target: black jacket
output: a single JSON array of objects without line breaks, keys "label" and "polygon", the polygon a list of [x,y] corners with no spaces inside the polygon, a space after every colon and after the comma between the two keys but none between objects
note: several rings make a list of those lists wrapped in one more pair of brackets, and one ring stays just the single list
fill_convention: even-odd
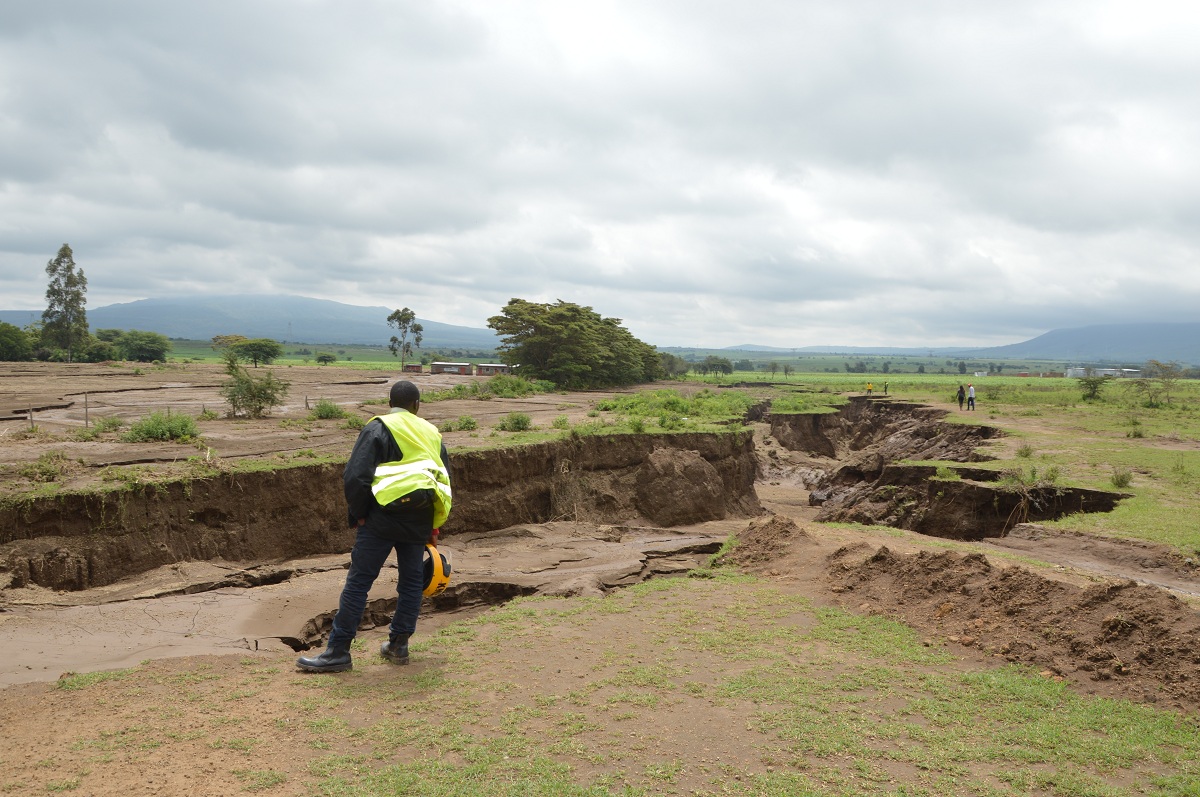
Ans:
[{"label": "black jacket", "polygon": [[[371,489],[376,467],[381,463],[400,461],[403,455],[394,437],[382,422],[376,419],[367,423],[360,432],[344,471],[344,490],[347,503],[349,527],[357,527],[359,519],[366,519],[363,527],[384,538],[414,543],[427,541],[432,530],[433,508],[433,490],[419,491],[426,494],[401,507],[398,501],[383,507],[377,502]],[[449,473],[448,455],[443,442],[440,452],[441,461]]]}]

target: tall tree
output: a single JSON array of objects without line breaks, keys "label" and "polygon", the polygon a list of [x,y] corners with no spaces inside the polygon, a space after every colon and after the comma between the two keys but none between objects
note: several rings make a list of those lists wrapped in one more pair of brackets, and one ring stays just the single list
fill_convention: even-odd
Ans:
[{"label": "tall tree", "polygon": [[229,363],[231,357],[234,364],[239,360],[250,360],[256,369],[260,362],[267,365],[284,354],[282,345],[273,339],[263,338],[256,339],[246,339],[229,344],[225,349],[224,359]]},{"label": "tall tree", "polygon": [[502,361],[510,365],[519,365],[523,376],[551,381],[561,388],[580,389],[620,386],[652,381],[663,375],[662,362],[655,348],[637,339],[614,318],[603,318],[591,308],[563,301],[541,304],[515,298],[506,305],[501,314],[488,319],[488,325],[503,338],[498,350]]},{"label": "tall tree", "polygon": [[389,347],[394,357],[399,355],[402,369],[407,358],[413,356],[414,347],[419,348],[423,338],[423,326],[416,321],[415,312],[406,307],[390,314],[387,319],[388,325],[396,329],[398,334],[391,337]]},{"label": "tall tree", "polygon": [[63,243],[55,257],[47,263],[46,272],[50,280],[46,292],[47,308],[42,315],[42,339],[45,345],[55,346],[66,351],[68,362],[73,362],[75,354],[88,342],[88,326],[85,312],[87,281],[83,271],[77,268],[70,245]]}]

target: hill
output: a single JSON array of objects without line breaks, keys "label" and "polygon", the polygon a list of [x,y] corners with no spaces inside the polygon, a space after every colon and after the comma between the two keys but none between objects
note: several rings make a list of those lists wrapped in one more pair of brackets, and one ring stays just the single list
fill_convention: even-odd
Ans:
[{"label": "hill", "polygon": [[731,351],[824,354],[847,356],[867,355],[886,356],[926,356],[981,360],[1027,360],[1058,361],[1084,364],[1103,363],[1143,363],[1150,359],[1178,362],[1189,365],[1200,365],[1200,322],[1194,323],[1140,323],[1097,325],[1075,328],[1057,329],[1023,342],[991,347],[927,347],[913,348],[849,346],[805,346],[791,349],[747,344],[725,349]]},{"label": "hill", "polygon": [[1025,342],[981,349],[967,350],[962,353],[975,358],[1059,360],[1077,362],[1142,363],[1150,359],[1179,362],[1191,365],[1200,364],[1200,322],[1188,323],[1156,323],[1112,324],[1053,330]]},{"label": "hill", "polygon": [[[87,309],[91,330],[110,328],[152,331],[174,338],[205,340],[222,334],[239,334],[254,338],[263,337],[298,343],[385,344],[395,332],[385,321],[394,308],[357,306],[326,300],[293,296],[242,295],[148,299]],[[493,330],[460,326],[419,318],[424,328],[424,348],[494,349],[499,342]],[[40,318],[40,311],[0,311],[0,320],[22,326]]]}]

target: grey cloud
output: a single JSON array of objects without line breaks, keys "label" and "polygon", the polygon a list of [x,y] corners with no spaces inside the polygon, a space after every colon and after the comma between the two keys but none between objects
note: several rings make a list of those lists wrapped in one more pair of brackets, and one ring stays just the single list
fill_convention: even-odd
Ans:
[{"label": "grey cloud", "polygon": [[364,2],[165,4],[28,3],[9,12],[0,35],[0,68],[13,77],[0,95],[0,288],[12,308],[41,302],[43,264],[66,239],[89,277],[91,304],[180,292],[280,291],[374,305],[379,295],[409,298],[424,317],[479,326],[511,297],[588,303],[656,343],[764,344],[999,342],[1082,321],[1184,317],[1199,298],[1195,212],[1200,205],[1200,110],[1191,99],[1200,61],[1179,31],[1188,25],[1138,8],[1124,26],[1112,8],[1066,2],[1005,4],[757,2],[746,4],[675,2],[606,5]]}]

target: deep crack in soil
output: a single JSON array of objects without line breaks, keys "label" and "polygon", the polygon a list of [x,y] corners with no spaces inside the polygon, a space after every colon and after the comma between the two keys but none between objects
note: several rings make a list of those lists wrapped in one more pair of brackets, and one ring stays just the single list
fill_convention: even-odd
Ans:
[{"label": "deep crack in soil", "polygon": [[[476,608],[526,594],[591,595],[698,566],[732,534],[739,541],[725,559],[823,603],[898,617],[971,660],[1023,662],[1089,691],[1200,712],[1200,630],[1195,607],[1155,583],[1185,595],[1200,593],[1200,578],[1167,549],[1138,542],[1135,547],[1019,523],[986,472],[971,471],[1000,430],[942,423],[943,410],[898,402],[857,400],[830,416],[773,416],[754,409],[754,435],[631,436],[454,454],[460,493],[444,545],[456,554],[454,587],[429,605],[422,629],[438,626]],[[351,537],[341,528],[337,468],[320,465],[295,470],[289,494],[303,494],[307,503],[293,520],[286,500],[272,506],[270,487],[249,476],[156,485],[127,493],[117,507],[28,505],[9,516],[2,550],[9,588],[0,590],[0,632],[14,654],[3,664],[3,683],[55,678],[60,672],[122,666],[150,657],[311,646],[323,639],[340,587]],[[278,426],[251,426],[249,439],[232,447],[235,454],[300,447],[317,430]],[[1018,519],[1054,518],[1065,511],[1108,511],[1122,496],[1095,491],[1067,493]],[[493,401],[485,409],[493,416],[533,406],[545,422],[563,412],[583,420],[592,398]],[[351,401],[377,397],[381,383],[342,378],[305,389]],[[912,531],[991,543],[994,554],[929,551]],[[960,461],[961,487],[929,482],[930,469],[896,466],[898,459]],[[366,628],[387,622],[394,597],[386,574],[374,589]],[[212,387],[199,379],[160,387],[184,392],[189,405],[217,404]],[[1061,567],[1044,572],[996,563],[1014,550]],[[78,408],[42,390],[37,405],[57,408],[67,424]],[[431,404],[441,418],[469,414],[479,403]],[[326,431],[321,445],[348,449],[354,433]],[[91,448],[94,469],[112,465],[114,452]],[[41,450],[36,440],[19,447],[17,461],[33,461]],[[834,528],[817,521],[847,519],[873,525],[865,529]],[[144,460],[161,462],[179,452],[150,446]],[[107,536],[92,533],[96,515],[108,519]],[[132,397],[133,389],[110,386],[109,394]],[[248,493],[254,496],[252,510],[237,506]],[[0,432],[13,433],[21,424],[12,420]]]}]

